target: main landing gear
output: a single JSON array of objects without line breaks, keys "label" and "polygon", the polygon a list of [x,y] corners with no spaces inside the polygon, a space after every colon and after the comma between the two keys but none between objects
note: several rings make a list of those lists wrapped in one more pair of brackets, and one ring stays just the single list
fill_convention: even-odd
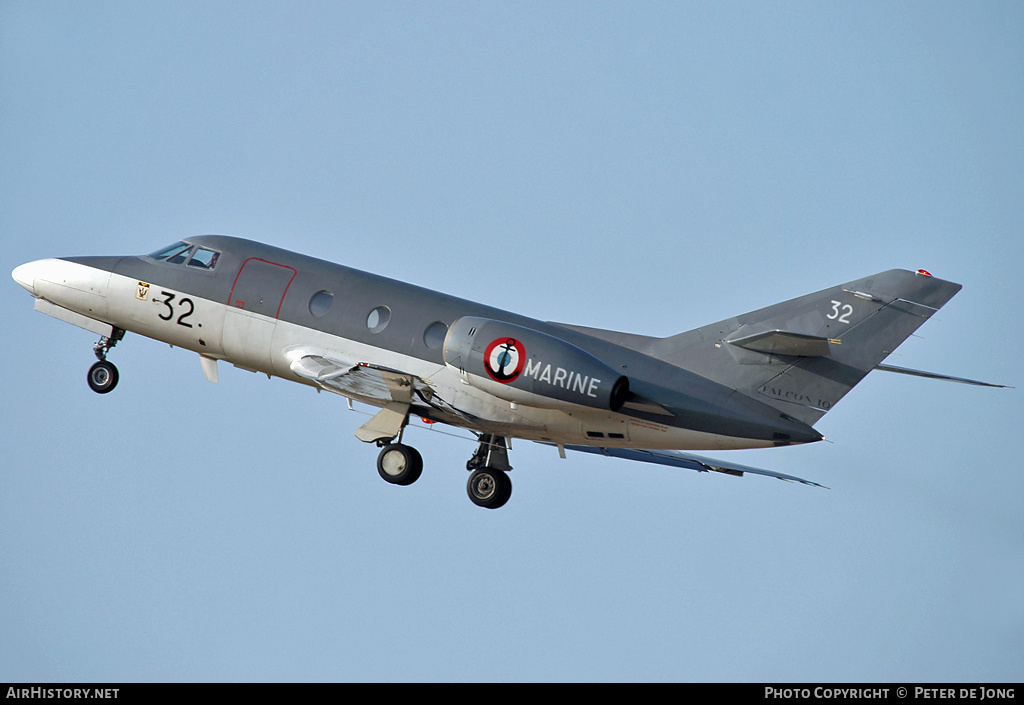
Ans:
[{"label": "main landing gear", "polygon": [[[466,465],[471,473],[467,485],[467,493],[474,504],[485,508],[496,509],[504,505],[511,497],[512,485],[507,473],[512,469],[508,462],[507,446],[504,437],[481,433],[478,448]],[[377,461],[378,472],[385,481],[397,485],[410,485],[420,477],[423,469],[423,459],[415,448],[401,443],[401,433],[396,442],[378,441],[378,445],[382,446]]]},{"label": "main landing gear", "polygon": [[124,333],[122,329],[114,328],[111,336],[103,336],[94,346],[94,352],[98,360],[89,370],[87,380],[90,388],[96,393],[103,394],[111,392],[117,385],[119,378],[118,370],[113,364],[106,360],[106,353],[115,346],[117,342],[123,338]]},{"label": "main landing gear", "polygon": [[512,491],[512,483],[506,472],[513,470],[509,464],[505,437],[489,434],[481,434],[478,449],[467,463],[467,469],[471,471],[467,486],[467,492],[471,501],[478,506],[493,509],[503,506],[510,498]]},{"label": "main landing gear", "polygon": [[383,447],[377,459],[377,466],[380,476],[387,482],[397,485],[410,485],[420,477],[423,467],[423,462],[420,454],[415,448],[399,443],[390,443]]}]

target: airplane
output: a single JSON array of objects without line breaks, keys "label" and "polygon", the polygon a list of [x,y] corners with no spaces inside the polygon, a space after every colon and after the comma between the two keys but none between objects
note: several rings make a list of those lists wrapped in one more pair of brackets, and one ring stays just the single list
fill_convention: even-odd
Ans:
[{"label": "airplane", "polygon": [[934,277],[925,270],[890,270],[678,334],[660,338],[535,319],[250,240],[218,235],[188,238],[143,256],[90,256],[41,259],[14,268],[12,278],[34,296],[36,310],[100,335],[86,380],[93,391],[106,395],[118,385],[119,372],[106,356],[128,331],[198,353],[207,380],[218,382],[218,361],[332,392],[379,409],[354,432],[359,440],[378,445],[377,471],[389,484],[410,485],[421,476],[424,461],[416,449],[402,441],[410,419],[467,429],[478,445],[468,462],[467,492],[473,504],[493,510],[506,504],[512,492],[508,452],[513,438],[554,446],[564,459],[567,449],[738,477],[748,473],[822,487],[811,480],[685,452],[787,446],[823,440],[812,426],[872,370],[880,370],[992,387],[1006,386],[884,364],[886,357],[960,290],[961,285]]}]

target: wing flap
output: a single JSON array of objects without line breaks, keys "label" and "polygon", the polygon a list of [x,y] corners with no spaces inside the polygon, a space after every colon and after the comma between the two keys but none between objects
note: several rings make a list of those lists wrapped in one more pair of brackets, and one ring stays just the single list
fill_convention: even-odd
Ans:
[{"label": "wing flap", "polygon": [[327,390],[339,393],[345,396],[386,403],[410,403],[414,387],[414,379],[412,375],[363,363],[353,363],[316,354],[306,354],[293,360],[289,368],[297,375],[314,381]]},{"label": "wing flap", "polygon": [[357,365],[327,358],[321,355],[309,354],[298,358],[291,362],[290,369],[296,374],[302,377],[320,382],[324,382],[342,375],[349,371]]},{"label": "wing flap", "polygon": [[476,417],[459,409],[439,396],[427,380],[401,371],[365,363],[349,362],[327,354],[307,348],[293,350],[290,368],[296,375],[316,382],[323,389],[354,399],[383,406],[391,404],[411,405],[421,410],[432,409],[435,420],[454,422],[475,423]]}]

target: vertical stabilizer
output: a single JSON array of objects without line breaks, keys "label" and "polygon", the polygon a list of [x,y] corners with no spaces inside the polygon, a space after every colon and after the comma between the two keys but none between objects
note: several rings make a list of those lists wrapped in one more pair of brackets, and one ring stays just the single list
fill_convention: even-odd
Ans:
[{"label": "vertical stabilizer", "polygon": [[961,285],[936,278],[923,271],[890,270],[771,306],[670,337],[650,340],[641,347],[643,352],[735,388],[771,404],[806,423],[813,424],[961,289]]}]

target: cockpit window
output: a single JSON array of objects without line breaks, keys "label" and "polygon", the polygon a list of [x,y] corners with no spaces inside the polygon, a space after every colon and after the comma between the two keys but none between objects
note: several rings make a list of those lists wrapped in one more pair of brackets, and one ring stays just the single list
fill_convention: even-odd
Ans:
[{"label": "cockpit window", "polygon": [[167,258],[167,262],[171,264],[181,264],[185,262],[189,253],[191,248],[186,250],[179,253],[174,254]]},{"label": "cockpit window", "polygon": [[167,261],[171,263],[181,263],[185,261],[189,252],[193,247],[185,242],[178,242],[178,243],[162,249],[150,255],[154,259]]},{"label": "cockpit window", "polygon": [[211,270],[215,267],[220,253],[204,247],[197,247],[183,241],[181,241],[148,255],[154,259],[172,264],[187,264],[188,266],[202,269]]},{"label": "cockpit window", "polygon": [[188,266],[212,270],[215,266],[220,253],[205,248],[199,247],[188,261]]}]

